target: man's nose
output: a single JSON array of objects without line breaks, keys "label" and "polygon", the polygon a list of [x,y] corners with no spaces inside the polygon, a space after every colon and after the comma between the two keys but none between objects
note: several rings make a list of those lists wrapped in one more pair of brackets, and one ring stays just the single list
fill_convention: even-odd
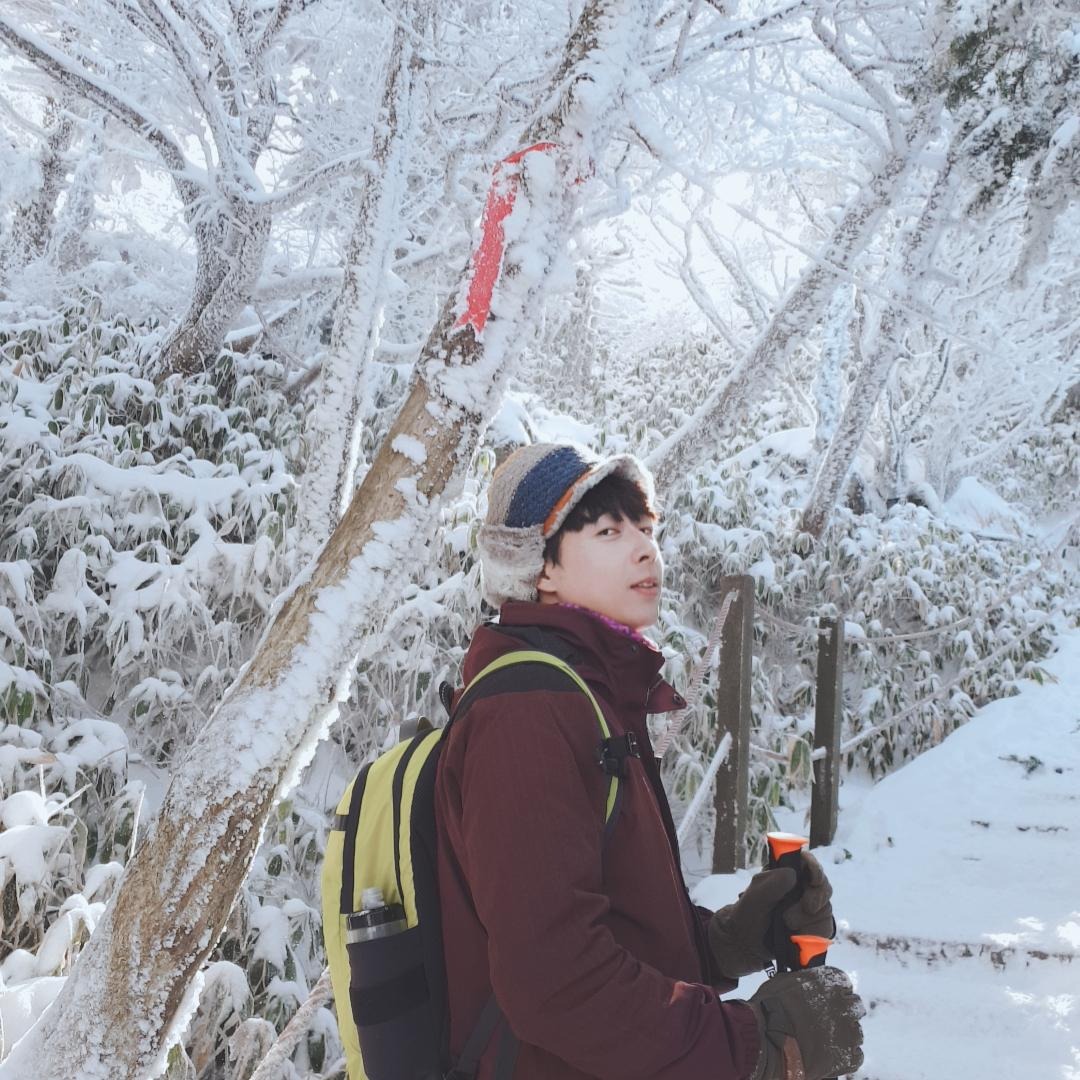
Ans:
[{"label": "man's nose", "polygon": [[655,538],[652,534],[642,529],[637,529],[637,543],[635,553],[636,558],[640,561],[651,561],[657,559],[659,552],[659,548]]}]

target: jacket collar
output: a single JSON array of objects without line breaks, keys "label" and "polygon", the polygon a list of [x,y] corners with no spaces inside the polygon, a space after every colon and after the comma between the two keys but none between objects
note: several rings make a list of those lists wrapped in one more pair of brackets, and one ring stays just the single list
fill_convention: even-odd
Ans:
[{"label": "jacket collar", "polygon": [[518,640],[550,652],[572,665],[587,682],[599,688],[620,717],[628,721],[642,719],[646,713],[670,712],[685,707],[685,700],[658,674],[665,661],[660,649],[651,641],[635,631],[587,609],[568,605],[553,605],[511,600],[501,606],[498,626],[486,624],[477,631],[465,665],[466,682],[494,658],[519,646]]}]

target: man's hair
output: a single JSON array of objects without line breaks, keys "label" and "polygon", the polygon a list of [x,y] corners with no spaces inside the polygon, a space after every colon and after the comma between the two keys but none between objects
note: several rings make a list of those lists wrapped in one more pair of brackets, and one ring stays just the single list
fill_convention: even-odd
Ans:
[{"label": "man's hair", "polygon": [[556,532],[546,540],[544,551],[544,560],[558,566],[562,537],[567,532],[580,532],[584,527],[597,521],[605,514],[609,514],[619,522],[625,519],[635,522],[647,517],[657,518],[657,512],[640,486],[632,480],[619,473],[610,473],[584,494]]}]

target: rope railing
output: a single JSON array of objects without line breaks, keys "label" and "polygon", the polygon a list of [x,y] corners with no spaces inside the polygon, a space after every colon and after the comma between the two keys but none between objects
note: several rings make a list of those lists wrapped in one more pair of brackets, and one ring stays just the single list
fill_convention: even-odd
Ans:
[{"label": "rope railing", "polygon": [[[902,642],[940,636],[964,628],[975,620],[975,616],[969,615],[949,623],[919,631],[896,634],[892,633],[874,634],[859,633],[848,638],[848,645],[854,645],[862,642],[877,643],[885,643]],[[816,638],[821,631],[817,627],[795,624],[761,606],[759,613],[764,620],[787,632],[807,639]],[[996,610],[998,604],[992,603],[987,610]]]},{"label": "rope railing", "polygon": [[[968,615],[948,623],[918,631],[899,633],[868,634],[864,632],[848,637],[848,644],[853,645],[861,642],[880,643],[902,642],[939,636],[962,629],[974,622],[977,616]],[[819,628],[791,622],[762,605],[756,611],[764,620],[789,633],[808,639],[817,637],[820,632]],[[986,613],[998,610],[1006,604],[1009,597],[1014,596],[1046,570],[1043,566],[1011,583],[986,605]],[[808,613],[807,618],[815,617]]]},{"label": "rope railing", "polygon": [[[817,628],[791,622],[764,607],[762,604],[756,607],[755,614],[774,626],[791,634],[806,638],[816,638],[818,633]],[[807,615],[807,618],[817,618],[812,615]]]},{"label": "rope railing", "polygon": [[[917,712],[927,704],[954,689],[973,674],[995,662],[1053,620],[1048,615],[1028,628],[1025,632],[999,648],[973,665],[966,667],[953,678],[928,695],[912,705],[889,717],[885,721],[863,731],[841,744],[840,753],[845,754],[877,735],[893,730],[900,721]],[[816,749],[811,756],[815,761],[824,755]]]},{"label": "rope railing", "polygon": [[290,1059],[295,1047],[306,1034],[314,1019],[316,1012],[330,1001],[333,993],[329,968],[325,969],[305,1000],[293,1015],[252,1074],[250,1080],[276,1080]]},{"label": "rope railing", "polygon": [[732,605],[738,595],[737,591],[731,590],[725,596],[711,631],[705,650],[693,671],[689,688],[685,696],[686,706],[673,716],[654,746],[654,753],[657,759],[662,759],[674,738],[679,734],[688,716],[697,705],[700,697],[705,674],[713,656],[722,643],[724,627]]}]

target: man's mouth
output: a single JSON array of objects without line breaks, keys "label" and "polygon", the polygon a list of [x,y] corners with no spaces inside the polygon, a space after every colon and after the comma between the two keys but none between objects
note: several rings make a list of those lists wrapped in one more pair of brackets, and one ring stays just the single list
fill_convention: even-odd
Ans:
[{"label": "man's mouth", "polygon": [[659,590],[659,583],[657,579],[653,578],[649,578],[635,584],[630,588],[644,592],[654,592]]}]

